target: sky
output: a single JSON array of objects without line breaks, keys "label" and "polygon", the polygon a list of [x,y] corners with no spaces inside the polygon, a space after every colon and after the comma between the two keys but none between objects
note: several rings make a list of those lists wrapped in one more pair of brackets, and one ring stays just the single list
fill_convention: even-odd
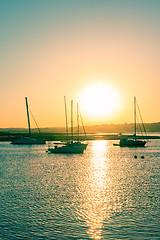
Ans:
[{"label": "sky", "polygon": [[[133,123],[133,98],[136,96],[144,122],[151,123],[160,121],[160,19],[160,1],[154,0],[61,0],[0,0],[0,117],[0,128],[27,127],[27,122],[25,104],[25,97],[28,97],[29,106],[39,127],[53,127],[65,125],[64,98],[66,95],[68,116],[70,112],[70,101],[78,102],[85,125],[115,123]],[[112,97],[107,99],[100,98],[101,92],[95,96],[93,90],[98,84],[105,90],[107,96],[113,91]],[[112,111],[107,110],[106,100],[113,106],[114,99],[116,99],[116,108]],[[106,114],[102,115],[97,110],[101,108]],[[91,97],[85,98],[85,94]],[[95,104],[99,102],[100,106]]]}]

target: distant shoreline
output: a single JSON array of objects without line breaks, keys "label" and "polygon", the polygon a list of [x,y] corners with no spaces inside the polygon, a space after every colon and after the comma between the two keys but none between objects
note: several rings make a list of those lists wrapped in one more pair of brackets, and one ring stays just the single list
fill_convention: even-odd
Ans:
[{"label": "distant shoreline", "polygon": [[[134,123],[125,123],[123,124],[103,124],[99,125],[85,126],[85,130],[87,135],[86,139],[84,135],[85,134],[80,134],[80,140],[118,140],[123,137],[127,137],[131,136],[134,128]],[[51,127],[47,128],[41,128],[41,135],[35,127],[31,129],[32,133],[32,137],[38,139],[42,138],[46,140],[47,141],[65,141],[66,139],[66,131],[65,127]],[[28,129],[26,128],[0,128],[0,141],[11,141],[17,138],[22,137],[27,137],[28,135]],[[157,122],[153,123],[144,123],[147,134],[147,136],[137,136],[137,138],[142,139],[160,139],[160,122]],[[82,125],[79,127],[80,133],[84,133]],[[137,124],[137,131],[141,129],[139,124]],[[74,128],[74,132],[76,133],[77,132],[77,128],[75,126]],[[77,138],[76,134],[75,135],[75,139]],[[70,133],[70,129],[69,127],[69,131]]]},{"label": "distant shoreline", "polygon": [[[116,133],[109,134],[111,133],[88,133],[90,134],[86,134],[86,138],[84,134],[80,134],[79,139],[83,141],[86,140],[118,140],[121,138],[131,137],[133,135],[129,134],[124,134],[120,136],[120,135]],[[43,133],[41,134],[37,133],[33,133],[32,136],[33,138],[40,139],[44,139],[47,141],[65,141],[66,139],[66,134],[64,133]],[[28,135],[28,133],[12,133],[0,132],[0,142],[9,141],[11,141],[20,137],[27,137]],[[160,135],[152,135],[148,134],[150,135],[144,136],[137,135],[137,139],[160,139]],[[74,137],[75,141],[77,139],[77,135],[75,133]]]},{"label": "distant shoreline", "polygon": [[[122,134],[132,133],[134,130],[134,123],[124,123],[122,124],[109,124],[91,125],[89,126],[85,124],[85,130],[87,134],[102,133],[106,134],[106,133],[110,134],[114,134],[124,133]],[[41,127],[40,129],[42,133],[46,133],[63,134],[66,132],[66,128],[64,127]],[[26,128],[0,128],[0,135],[4,133],[9,133],[7,134],[13,133],[17,134],[18,133],[28,133],[28,129]],[[160,122],[156,122],[152,123],[144,123],[145,128],[147,133],[151,132],[155,132],[160,133]],[[137,133],[142,128],[141,124],[137,123]],[[35,133],[37,133],[37,129],[36,128],[32,128],[32,132]],[[83,126],[80,126],[79,129],[82,134],[83,131]],[[76,126],[74,128],[74,132],[76,132],[77,131]],[[70,127],[69,130],[70,132]]]}]

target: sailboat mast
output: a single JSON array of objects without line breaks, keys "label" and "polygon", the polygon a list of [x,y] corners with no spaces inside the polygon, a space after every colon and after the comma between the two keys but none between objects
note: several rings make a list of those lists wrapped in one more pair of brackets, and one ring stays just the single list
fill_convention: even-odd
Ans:
[{"label": "sailboat mast", "polygon": [[73,100],[71,100],[71,140],[73,143]]},{"label": "sailboat mast", "polygon": [[136,139],[136,97],[134,97],[134,118],[135,126],[134,124],[135,136],[135,141]]},{"label": "sailboat mast", "polygon": [[29,115],[28,104],[27,97],[25,97],[26,104],[27,116],[28,122],[29,134],[30,138],[31,137],[31,133],[30,122]]},{"label": "sailboat mast", "polygon": [[77,105],[77,129],[78,139],[78,143],[79,141],[79,111],[78,102]]},{"label": "sailboat mast", "polygon": [[64,101],[65,107],[65,111],[66,125],[66,129],[67,141],[67,145],[68,143],[68,124],[67,117],[67,113],[66,100],[65,95],[64,97]]}]

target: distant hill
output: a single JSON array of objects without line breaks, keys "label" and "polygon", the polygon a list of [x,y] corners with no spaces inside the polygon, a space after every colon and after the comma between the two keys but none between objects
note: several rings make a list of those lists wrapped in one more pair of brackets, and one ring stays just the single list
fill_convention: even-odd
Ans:
[{"label": "distant hill", "polygon": [[[132,133],[134,128],[134,124],[132,123],[127,123],[123,124],[103,124],[99,125],[85,126],[85,129],[86,133]],[[0,128],[0,132],[3,134],[4,133],[24,133],[28,132],[28,129],[22,128]],[[51,127],[49,128],[41,128],[41,131],[44,133],[65,133],[66,130],[65,127]],[[156,122],[158,123],[145,123],[145,128],[147,132],[160,132],[160,122]],[[83,128],[84,127],[80,126],[80,132],[83,132]],[[32,129],[32,132],[37,132],[37,129]],[[137,124],[137,131],[140,127],[141,126]],[[76,127],[75,130],[76,132]]]},{"label": "distant hill", "polygon": [[[130,133],[134,131],[134,124],[132,123],[127,123],[123,124],[107,124],[99,125],[89,126],[85,127],[87,133]],[[160,122],[156,123],[145,123],[144,125],[147,133],[148,132],[160,132]],[[141,124],[137,124],[137,131],[141,132],[142,127]]]}]

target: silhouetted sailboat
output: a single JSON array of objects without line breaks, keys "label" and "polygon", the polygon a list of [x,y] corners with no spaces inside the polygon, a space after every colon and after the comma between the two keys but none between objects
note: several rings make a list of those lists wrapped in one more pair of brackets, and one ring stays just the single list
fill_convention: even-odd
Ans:
[{"label": "silhouetted sailboat", "polygon": [[66,132],[67,140],[65,144],[63,145],[56,144],[54,147],[54,148],[49,147],[48,150],[49,153],[83,153],[83,152],[86,148],[88,144],[86,143],[82,143],[79,139],[79,112],[78,103],[77,106],[77,129],[78,137],[77,141],[74,141],[73,136],[73,99],[71,102],[71,139],[69,140],[68,132],[68,128],[67,113],[66,100],[64,96],[65,109],[66,125]]},{"label": "silhouetted sailboat", "polygon": [[46,143],[44,139],[36,139],[32,138],[31,130],[30,125],[30,120],[29,115],[28,104],[27,97],[25,97],[26,105],[27,117],[28,121],[29,137],[22,137],[18,139],[13,140],[11,143],[12,144],[28,144],[26,145],[30,144],[28,145],[35,144],[44,144]]},{"label": "silhouetted sailboat", "polygon": [[[123,138],[122,135],[119,143],[120,144],[114,144],[115,146],[117,145],[121,147],[144,147],[146,143],[146,141],[138,140],[137,139],[137,128],[136,113],[136,105],[137,107],[136,97],[134,97],[134,136],[133,134],[132,138],[128,139],[130,138]],[[142,122],[144,130],[145,130],[143,122]]]}]

